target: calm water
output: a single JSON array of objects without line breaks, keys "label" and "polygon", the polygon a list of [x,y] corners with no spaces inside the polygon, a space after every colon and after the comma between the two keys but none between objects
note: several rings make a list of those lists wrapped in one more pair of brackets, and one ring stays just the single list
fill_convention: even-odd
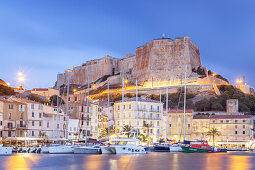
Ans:
[{"label": "calm water", "polygon": [[214,153],[154,153],[156,152],[143,155],[75,155],[71,154],[69,155],[65,154],[61,155],[37,154],[25,153],[19,153],[8,157],[0,156],[0,169],[48,169],[46,170],[52,169],[56,170],[63,169],[86,169],[90,170],[107,169],[112,170],[119,169],[123,169],[150,170],[148,169],[162,170],[167,169],[182,170],[186,169],[191,170],[197,170],[201,169],[214,170],[229,169],[238,170],[255,169],[255,153],[243,152]]}]

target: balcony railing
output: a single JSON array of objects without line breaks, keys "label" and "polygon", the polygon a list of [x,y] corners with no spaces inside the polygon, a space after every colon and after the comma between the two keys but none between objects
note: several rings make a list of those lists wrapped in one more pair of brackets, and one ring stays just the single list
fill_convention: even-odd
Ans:
[{"label": "balcony railing", "polygon": [[17,128],[14,126],[4,126],[4,130],[15,130]]},{"label": "balcony railing", "polygon": [[26,128],[26,124],[17,124],[17,128]]},{"label": "balcony railing", "polygon": [[142,116],[138,116],[140,117],[136,117],[136,119],[144,119],[157,120],[161,120],[161,118],[159,117],[148,117],[144,116],[146,117]]}]

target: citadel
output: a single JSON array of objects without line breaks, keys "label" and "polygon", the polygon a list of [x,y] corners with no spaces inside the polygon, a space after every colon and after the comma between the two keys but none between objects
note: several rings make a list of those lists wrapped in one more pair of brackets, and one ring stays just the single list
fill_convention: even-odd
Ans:
[{"label": "citadel", "polygon": [[[162,87],[174,85],[179,85],[184,82],[185,65],[187,65],[187,84],[192,85],[225,84],[229,83],[227,81],[208,75],[208,70],[202,66],[199,47],[192,42],[189,37],[183,37],[174,39],[168,38],[163,38],[155,39],[144,45],[136,48],[136,52],[135,55],[128,53],[125,58],[116,58],[106,55],[104,58],[88,61],[84,63],[80,66],[74,67],[70,75],[70,84],[82,86],[87,84],[88,80],[88,73],[89,71],[90,83],[94,84],[97,88],[105,85],[107,80],[109,81],[110,85],[121,85],[122,78],[127,79],[132,84],[137,79],[140,86],[147,87]],[[68,73],[66,69],[65,73],[61,73],[57,75],[57,81],[55,87],[59,87],[67,84],[68,77]],[[196,70],[202,70],[202,74]]]}]

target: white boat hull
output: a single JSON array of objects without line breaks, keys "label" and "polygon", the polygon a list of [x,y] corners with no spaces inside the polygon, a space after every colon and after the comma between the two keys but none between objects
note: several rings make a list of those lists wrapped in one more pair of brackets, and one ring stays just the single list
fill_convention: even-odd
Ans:
[{"label": "white boat hull", "polygon": [[100,147],[102,154],[114,154],[111,149],[111,146],[100,146]]},{"label": "white boat hull", "polygon": [[169,148],[170,152],[183,152],[183,149],[179,146],[170,146]]},{"label": "white boat hull", "polygon": [[0,147],[0,155],[3,156],[7,156],[12,154],[12,147]]},{"label": "white boat hull", "polygon": [[54,147],[49,147],[49,153],[52,154],[73,154],[74,152],[74,148],[71,146],[58,146]]},{"label": "white boat hull", "polygon": [[114,146],[116,153],[117,154],[145,154],[148,152],[146,152],[144,147],[140,147],[134,146],[122,145],[124,146]]},{"label": "white boat hull", "polygon": [[76,147],[78,148],[74,148],[74,154],[99,154],[100,150],[100,148],[86,147]]},{"label": "white boat hull", "polygon": [[41,148],[41,153],[49,153],[49,147],[47,146],[45,146]]}]

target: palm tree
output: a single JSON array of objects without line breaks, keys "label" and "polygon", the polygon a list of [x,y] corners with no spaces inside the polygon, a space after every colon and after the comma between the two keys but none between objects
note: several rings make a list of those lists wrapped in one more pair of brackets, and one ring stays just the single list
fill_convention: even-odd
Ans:
[{"label": "palm tree", "polygon": [[46,140],[47,141],[48,136],[44,133],[46,132],[40,132],[38,136],[39,138],[43,138],[45,143]]},{"label": "palm tree", "polygon": [[[100,134],[100,138],[104,138],[108,137],[108,128],[104,128],[104,130],[103,128]],[[113,129],[110,129],[110,134],[111,136],[114,132]]]},{"label": "palm tree", "polygon": [[152,139],[148,136],[150,136],[149,132],[149,128],[152,126],[149,124],[144,124],[143,128],[144,128],[147,133],[146,139],[148,143],[148,145],[151,140]]},{"label": "palm tree", "polygon": [[212,135],[213,141],[213,147],[214,145],[215,136],[219,136],[220,134],[220,130],[219,132],[217,128],[213,128],[207,132],[207,135],[211,137]]},{"label": "palm tree", "polygon": [[134,128],[130,125],[125,125],[123,128],[123,132],[126,132],[128,139],[130,136],[131,132],[133,129]]}]

